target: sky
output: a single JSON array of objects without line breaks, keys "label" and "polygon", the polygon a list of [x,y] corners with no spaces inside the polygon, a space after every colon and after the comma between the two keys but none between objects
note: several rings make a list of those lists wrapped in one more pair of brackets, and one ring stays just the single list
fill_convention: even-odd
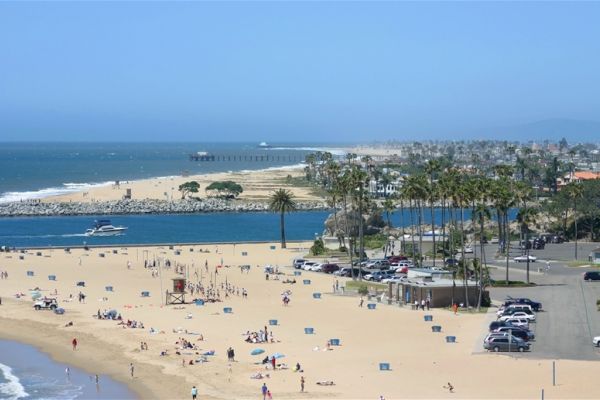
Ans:
[{"label": "sky", "polygon": [[0,2],[0,140],[121,141],[193,141],[364,142],[376,140],[472,139],[485,137],[487,129],[558,118],[600,121],[600,3],[482,2],[245,2]]}]

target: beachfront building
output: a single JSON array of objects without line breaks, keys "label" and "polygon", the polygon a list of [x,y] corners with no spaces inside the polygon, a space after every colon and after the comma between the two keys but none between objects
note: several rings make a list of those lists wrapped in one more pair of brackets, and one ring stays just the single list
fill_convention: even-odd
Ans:
[{"label": "beachfront building", "polygon": [[591,262],[594,264],[600,264],[600,247],[596,248],[590,253],[589,260]]},{"label": "beachfront building", "polygon": [[[401,298],[404,304],[410,305],[420,301],[429,299],[430,303],[430,307],[450,307],[453,303],[466,305],[465,290],[462,279],[455,280],[446,278],[436,279],[427,276],[423,277],[410,278],[399,284],[397,290],[397,296]],[[467,281],[468,302],[470,306],[476,306],[478,299],[478,287],[476,281]]]}]

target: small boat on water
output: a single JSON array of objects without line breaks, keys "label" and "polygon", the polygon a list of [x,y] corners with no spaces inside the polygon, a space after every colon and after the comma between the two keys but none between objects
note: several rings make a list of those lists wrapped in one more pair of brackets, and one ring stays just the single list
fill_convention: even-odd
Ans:
[{"label": "small boat on water", "polygon": [[120,234],[125,232],[129,228],[121,226],[116,226],[118,227],[113,226],[110,220],[95,220],[92,228],[86,230],[85,235],[88,236],[108,236]]},{"label": "small boat on water", "polygon": [[264,149],[268,148],[272,148],[272,146],[266,142],[261,142],[258,146],[259,148]]}]

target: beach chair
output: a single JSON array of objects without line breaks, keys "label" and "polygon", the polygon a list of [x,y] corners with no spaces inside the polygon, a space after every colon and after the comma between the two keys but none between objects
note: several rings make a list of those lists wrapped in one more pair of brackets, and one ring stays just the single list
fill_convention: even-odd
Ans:
[{"label": "beach chair", "polygon": [[105,254],[103,253],[99,253],[99,257],[102,258],[106,257],[105,256]]},{"label": "beach chair", "polygon": [[367,308],[370,310],[375,310],[376,308],[376,303],[369,303],[368,305],[367,303]]},{"label": "beach chair", "polygon": [[302,272],[300,271],[294,271],[294,276],[301,276]]},{"label": "beach chair", "polygon": [[278,320],[274,319],[270,319],[272,320],[269,320],[269,325],[272,326],[277,326],[278,324]]},{"label": "beach chair", "polygon": [[76,284],[76,286],[81,287],[85,287],[85,282],[83,281],[78,281]]},{"label": "beach chair", "polygon": [[441,328],[443,327],[436,325],[435,325],[430,328],[432,328],[432,332],[437,333],[441,332]]},{"label": "beach chair", "polygon": [[456,341],[456,337],[454,336],[446,336],[446,338],[445,338],[447,343],[455,343]]},{"label": "beach chair", "polygon": [[340,339],[336,338],[332,338],[334,339],[330,339],[329,342],[331,346],[340,346]]},{"label": "beach chair", "polygon": [[311,283],[311,280],[307,279],[305,279],[304,281],[303,279],[303,284],[308,285],[312,284]]},{"label": "beach chair", "polygon": [[34,276],[34,271],[27,271],[27,276]]},{"label": "beach chair", "polygon": [[433,316],[431,315],[424,315],[424,321],[428,322],[433,321]]},{"label": "beach chair", "polygon": [[321,293],[315,292],[317,293],[313,293],[313,298],[316,299],[321,299]]},{"label": "beach chair", "polygon": [[204,300],[200,299],[198,299],[194,301],[194,304],[197,306],[204,306],[205,303]]},{"label": "beach chair", "polygon": [[19,260],[24,260],[24,256],[23,255],[19,255]]},{"label": "beach chair", "polygon": [[246,256],[249,254],[246,252],[242,252],[241,254],[242,256]]},{"label": "beach chair", "polygon": [[55,281],[56,279],[56,275],[48,275],[48,279],[51,281]]},{"label": "beach chair", "polygon": [[141,297],[150,297],[150,292],[148,291],[142,291],[141,293]]},{"label": "beach chair", "polygon": [[223,307],[223,312],[226,313],[231,313],[233,312],[231,307],[225,307],[224,309]]},{"label": "beach chair", "polygon": [[389,371],[391,370],[390,365],[389,363],[379,363],[379,370],[382,371]]},{"label": "beach chair", "polygon": [[118,250],[117,249],[113,249],[112,252],[114,254],[118,254]]},{"label": "beach chair", "polygon": [[314,328],[310,327],[306,327],[308,328],[304,328],[305,335],[306,334],[314,334]]},{"label": "beach chair", "polygon": [[274,245],[270,246],[270,250],[276,250],[276,246],[272,246]]},{"label": "beach chair", "polygon": [[36,252],[36,256],[42,256],[42,252]]},{"label": "beach chair", "polygon": [[64,308],[56,308],[54,311],[54,313],[59,315],[63,315],[65,312]]},{"label": "beach chair", "polygon": [[105,290],[109,292],[113,292],[113,286],[107,286],[106,285]]}]

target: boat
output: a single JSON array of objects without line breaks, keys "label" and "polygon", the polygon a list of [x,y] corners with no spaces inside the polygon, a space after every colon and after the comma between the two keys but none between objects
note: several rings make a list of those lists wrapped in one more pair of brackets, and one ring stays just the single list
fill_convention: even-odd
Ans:
[{"label": "boat", "polygon": [[118,227],[113,226],[110,220],[95,220],[92,228],[86,230],[85,235],[88,236],[108,236],[120,234],[124,233],[128,228],[121,226],[116,226]]},{"label": "boat", "polygon": [[267,148],[271,148],[273,147],[266,142],[262,142],[258,145],[259,148],[263,148],[263,149]]}]

